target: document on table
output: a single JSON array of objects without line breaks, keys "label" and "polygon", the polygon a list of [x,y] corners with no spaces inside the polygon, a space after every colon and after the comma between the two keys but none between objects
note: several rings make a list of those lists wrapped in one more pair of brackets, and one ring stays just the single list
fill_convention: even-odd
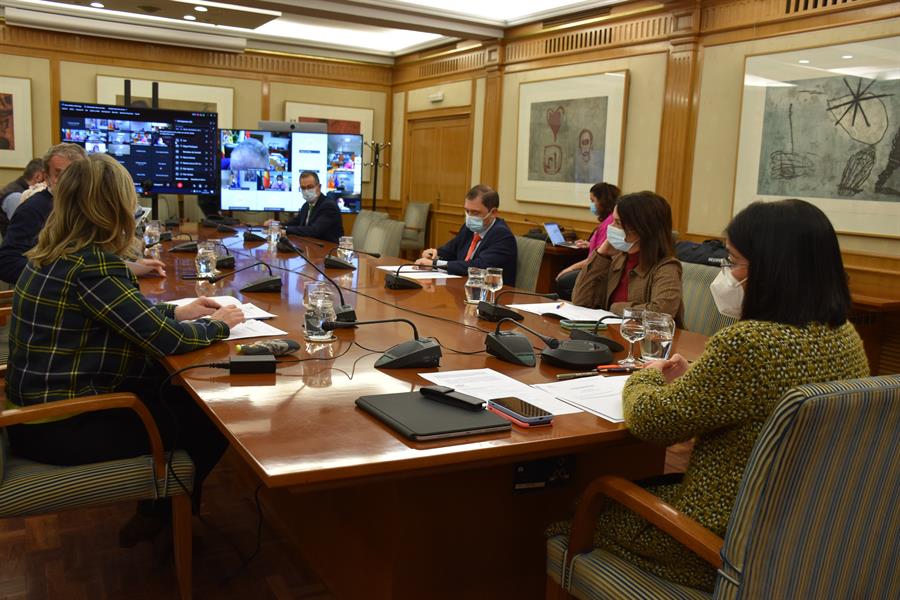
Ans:
[{"label": "document on table", "polygon": [[511,304],[507,307],[514,309],[523,311],[539,315],[545,315],[556,316],[562,319],[577,321],[596,321],[603,317],[611,317],[603,320],[603,323],[610,324],[616,324],[621,323],[621,318],[609,311],[598,309],[591,309],[575,305],[568,302],[541,302],[543,303],[519,304]]},{"label": "document on table", "polygon": [[234,340],[257,337],[287,335],[288,332],[281,330],[261,321],[250,319],[231,328],[229,337],[225,340]]},{"label": "document on table", "polygon": [[[405,278],[412,279],[441,279],[458,278],[458,275],[452,275],[444,271],[434,270],[419,270],[412,266],[403,266],[400,271],[400,275]],[[400,265],[394,266],[377,266],[378,269],[393,273],[396,273]]]},{"label": "document on table", "polygon": [[[240,300],[232,296],[215,296],[208,299],[215,301],[221,306],[237,306],[241,308],[244,314],[245,319],[267,319],[276,317],[277,315],[268,312],[251,303],[241,303]],[[181,306],[193,302],[197,298],[184,298],[168,302],[166,303]]]},{"label": "document on table", "polygon": [[608,377],[600,376],[594,376],[544,384],[536,384],[535,387],[554,396],[558,399],[612,422],[619,423],[624,422],[624,415],[622,391],[629,376]]},{"label": "document on table", "polygon": [[497,398],[512,396],[530,403],[555,415],[582,412],[582,409],[560,401],[551,394],[516,380],[492,369],[485,368],[427,373],[419,373],[421,377],[436,384],[450,387],[458,391],[486,401]]}]

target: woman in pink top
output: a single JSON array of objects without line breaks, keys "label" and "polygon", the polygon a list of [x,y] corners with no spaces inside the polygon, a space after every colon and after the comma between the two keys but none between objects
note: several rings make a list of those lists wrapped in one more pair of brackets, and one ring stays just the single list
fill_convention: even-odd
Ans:
[{"label": "woman in pink top", "polygon": [[[597,218],[599,222],[588,241],[579,240],[575,243],[581,248],[589,248],[588,256],[603,244],[607,237],[607,226],[613,221],[613,212],[621,192],[617,186],[604,182],[595,184],[590,190],[591,211]],[[556,277],[556,291],[562,299],[571,300],[572,291],[579,272],[587,262],[586,259],[575,263],[562,270]]]}]

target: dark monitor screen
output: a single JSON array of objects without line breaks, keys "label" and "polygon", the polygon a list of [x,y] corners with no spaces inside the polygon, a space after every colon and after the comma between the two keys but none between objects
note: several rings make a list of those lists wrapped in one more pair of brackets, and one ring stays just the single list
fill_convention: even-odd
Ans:
[{"label": "dark monitor screen", "polygon": [[152,181],[152,192],[180,194],[215,194],[218,189],[218,171],[216,163],[217,113],[115,106],[61,101],[60,106],[60,141],[81,144],[89,153],[104,152],[116,158],[131,174],[138,191]]}]

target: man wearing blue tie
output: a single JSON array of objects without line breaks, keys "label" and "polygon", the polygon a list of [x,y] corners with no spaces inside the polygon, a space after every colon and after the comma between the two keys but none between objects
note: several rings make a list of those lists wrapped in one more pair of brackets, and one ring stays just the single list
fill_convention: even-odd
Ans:
[{"label": "man wearing blue tie", "polygon": [[442,268],[454,275],[466,275],[468,267],[499,267],[503,269],[504,284],[515,285],[516,277],[517,243],[513,234],[503,219],[497,216],[499,205],[499,195],[494,189],[486,185],[477,185],[467,192],[464,204],[466,215],[466,224],[452,240],[437,249],[431,248],[423,251],[420,259],[416,260],[417,265]]}]

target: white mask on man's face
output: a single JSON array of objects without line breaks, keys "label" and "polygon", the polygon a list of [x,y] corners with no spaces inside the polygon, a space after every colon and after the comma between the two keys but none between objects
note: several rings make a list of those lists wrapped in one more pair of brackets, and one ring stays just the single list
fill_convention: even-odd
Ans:
[{"label": "white mask on man's face", "polygon": [[316,192],[315,187],[310,189],[305,189],[301,190],[304,200],[310,204],[314,205],[318,198],[318,194]]}]

